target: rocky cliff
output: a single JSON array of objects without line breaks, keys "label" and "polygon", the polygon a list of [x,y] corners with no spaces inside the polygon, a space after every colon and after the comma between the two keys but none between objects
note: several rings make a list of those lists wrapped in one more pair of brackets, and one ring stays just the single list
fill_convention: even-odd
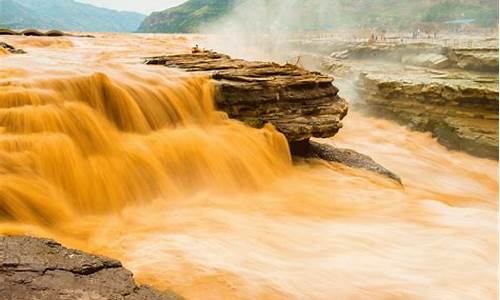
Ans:
[{"label": "rocky cliff", "polygon": [[132,273],[122,267],[121,262],[104,257],[87,254],[77,250],[67,249],[55,241],[30,237],[0,237],[0,299],[17,300],[26,300],[30,299],[43,300],[66,300],[70,299],[123,300],[182,300],[183,298],[170,292],[159,292],[148,287],[138,285],[134,282]]},{"label": "rocky cliff", "polygon": [[339,90],[332,84],[333,78],[317,72],[311,72],[291,64],[281,65],[269,62],[247,61],[239,59],[235,59],[223,54],[207,51],[198,53],[174,55],[147,58],[145,63],[152,65],[162,65],[173,68],[179,68],[189,72],[203,72],[209,74],[218,88],[214,99],[218,109],[224,111],[232,118],[240,120],[253,127],[259,128],[268,123],[273,124],[277,130],[283,133],[289,142],[292,154],[300,157],[321,159],[346,165],[350,167],[368,170],[385,176],[400,183],[400,178],[396,175],[378,164],[368,157],[348,149],[337,149],[332,146],[311,141],[310,138],[325,138],[334,136],[342,127],[342,120],[348,112],[348,106],[346,101],[338,95]]},{"label": "rocky cliff", "polygon": [[363,96],[363,100],[360,104],[373,113],[393,118],[408,125],[414,129],[432,132],[440,142],[449,148],[466,152],[482,157],[498,159],[499,146],[498,133],[498,88],[477,83],[470,85],[466,83],[456,84],[452,81],[444,83],[437,80],[430,82],[403,80],[393,77],[371,73],[363,73],[360,77]]},{"label": "rocky cliff", "polygon": [[[408,126],[413,129],[430,132],[444,145],[451,149],[463,151],[481,157],[498,159],[498,101],[498,48],[487,41],[478,47],[458,48],[443,46],[436,40],[436,44],[420,43],[401,44],[397,43],[387,43],[331,42],[324,46],[333,51],[328,57],[321,52],[309,56],[309,60],[321,65],[320,69],[343,78],[350,85],[349,89],[355,92],[348,96],[354,108],[381,117],[390,118]],[[315,42],[301,43],[307,51],[313,52]],[[293,45],[298,50],[301,45]]]},{"label": "rocky cliff", "polygon": [[233,59],[227,55],[211,52],[175,55],[151,58],[147,59],[146,64],[157,64],[179,68],[189,71],[206,72],[210,73],[218,89],[215,100],[218,109],[225,111],[231,117],[241,120],[254,127],[260,127],[269,122],[285,135],[289,141],[297,141],[304,140],[314,137],[330,137],[335,135],[342,126],[341,120],[346,116],[348,109],[347,102],[338,95],[338,89],[332,85],[333,78],[314,72],[310,72],[292,65],[280,65],[268,62],[250,62],[239,59]]}]

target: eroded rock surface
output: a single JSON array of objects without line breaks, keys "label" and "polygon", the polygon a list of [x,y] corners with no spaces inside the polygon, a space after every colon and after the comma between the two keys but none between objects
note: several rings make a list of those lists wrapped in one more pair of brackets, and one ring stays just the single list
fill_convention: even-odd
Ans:
[{"label": "eroded rock surface", "polygon": [[373,113],[392,118],[410,126],[414,129],[431,132],[438,138],[439,142],[452,149],[463,151],[481,157],[498,159],[499,146],[498,133],[498,112],[499,106],[498,89],[495,82],[483,84],[468,80],[454,80],[449,78],[445,81],[430,78],[426,80],[419,80],[419,78],[403,80],[399,78],[373,73],[365,73],[360,76],[362,99],[359,105]]},{"label": "eroded rock surface", "polygon": [[251,62],[239,59],[233,59],[226,55],[212,52],[197,53],[157,57],[145,59],[147,64],[158,65],[183,69],[190,72],[208,72],[219,88],[215,100],[218,108],[228,113],[230,117],[241,120],[254,127],[260,127],[269,122],[285,135],[288,140],[293,155],[308,158],[317,158],[333,162],[341,163],[350,167],[362,169],[378,173],[396,181],[401,182],[398,176],[376,163],[369,157],[347,149],[338,149],[328,145],[315,142],[309,139],[314,137],[323,138],[334,136],[342,126],[341,120],[345,117],[348,111],[347,102],[338,95],[339,90],[332,84],[333,78],[317,72],[311,72],[290,64],[283,65],[267,62]]},{"label": "eroded rock surface", "polygon": [[391,43],[339,43],[334,47],[335,51],[328,56],[322,55],[309,60],[321,70],[336,76],[344,94],[348,98],[355,109],[377,116],[395,120],[416,130],[431,132],[440,143],[451,149],[463,151],[476,156],[494,159],[498,159],[498,68],[498,49],[491,45],[483,45],[479,47],[461,48],[436,44],[418,43],[405,44]]},{"label": "eroded rock surface", "polygon": [[104,300],[180,300],[184,299],[170,292],[161,293],[145,286],[139,286],[135,284],[132,273],[122,267],[121,262],[104,257],[86,254],[80,251],[65,248],[55,241],[30,237],[0,237],[0,299],[17,300],[66,300],[81,299]]},{"label": "eroded rock surface", "polygon": [[218,88],[215,100],[218,109],[227,112],[230,117],[241,120],[254,127],[259,127],[266,123],[270,122],[291,141],[305,140],[314,137],[330,137],[335,135],[342,126],[341,120],[347,115],[348,107],[346,101],[338,96],[338,89],[332,85],[333,78],[316,72],[310,72],[290,64],[284,65],[267,62],[251,62],[239,59],[233,59],[226,55],[212,52],[197,53],[166,56],[145,59],[147,64],[161,65],[183,69],[192,72],[209,72]]}]

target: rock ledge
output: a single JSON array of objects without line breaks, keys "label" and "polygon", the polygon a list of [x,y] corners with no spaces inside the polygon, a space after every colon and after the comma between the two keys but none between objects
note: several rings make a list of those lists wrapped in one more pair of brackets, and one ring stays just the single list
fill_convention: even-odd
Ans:
[{"label": "rock ledge", "polygon": [[100,256],[90,255],[80,251],[65,248],[60,244],[51,240],[28,237],[14,236],[10,237],[0,237],[0,299],[19,300],[58,300],[81,299],[110,300],[181,300],[184,299],[170,292],[162,293],[145,286],[139,286],[135,284],[132,273],[124,268],[119,261]]},{"label": "rock ledge", "polygon": [[233,59],[227,55],[207,51],[203,52],[147,58],[145,63],[183,69],[189,72],[206,72],[210,74],[218,89],[215,99],[218,109],[226,112],[232,118],[238,119],[254,127],[259,127],[269,122],[285,135],[290,142],[304,140],[314,137],[322,138],[334,136],[342,126],[341,120],[346,116],[348,109],[347,102],[338,96],[338,89],[332,85],[333,78],[317,72],[311,72],[289,64],[284,65],[268,62],[251,62],[239,59]]},{"label": "rock ledge", "polygon": [[271,123],[287,137],[293,155],[306,158],[317,158],[333,162],[341,163],[350,167],[363,169],[380,174],[400,183],[399,177],[375,162],[367,156],[348,149],[339,149],[312,141],[311,138],[325,138],[334,136],[342,127],[341,120],[347,115],[348,109],[347,102],[338,95],[339,90],[333,85],[333,78],[317,72],[308,71],[291,64],[281,65],[269,62],[251,62],[239,59],[235,59],[223,54],[207,51],[202,52],[146,58],[145,63],[152,65],[162,65],[168,67],[183,69],[189,72],[205,72],[209,74],[218,88],[215,99],[218,109],[226,112],[231,118],[238,119],[253,127],[260,127],[267,123]]}]

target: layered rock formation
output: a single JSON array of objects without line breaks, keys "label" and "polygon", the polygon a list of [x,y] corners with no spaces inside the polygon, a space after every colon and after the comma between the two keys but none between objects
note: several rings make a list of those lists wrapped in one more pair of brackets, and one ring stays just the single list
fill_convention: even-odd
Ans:
[{"label": "layered rock formation", "polygon": [[346,116],[348,109],[346,101],[338,96],[338,89],[332,85],[333,78],[316,72],[310,72],[292,65],[280,65],[268,62],[250,62],[239,59],[233,59],[226,55],[212,52],[200,52],[202,53],[186,54],[149,58],[145,63],[180,68],[188,71],[209,72],[214,80],[218,89],[215,99],[218,109],[225,111],[230,117],[241,120],[254,127],[260,127],[266,123],[270,122],[291,141],[297,141],[306,140],[312,137],[330,137],[336,134],[342,126],[341,120]]},{"label": "layered rock formation", "polygon": [[459,48],[450,50],[449,56],[456,62],[456,66],[463,69],[468,70],[480,71],[485,72],[491,72],[498,73],[499,67],[499,56],[498,49],[486,48]]},{"label": "layered rock formation", "polygon": [[403,80],[383,74],[363,73],[360,77],[363,99],[359,104],[373,113],[392,118],[409,125],[413,129],[432,132],[440,142],[449,148],[466,152],[481,157],[498,159],[499,146],[498,133],[498,89],[495,83],[491,84],[472,83],[465,81],[456,82],[452,80],[445,81],[433,80],[427,82],[420,80]]},{"label": "layered rock formation", "polygon": [[473,71],[488,72],[498,72],[499,67],[498,48],[490,43],[486,43],[477,47],[454,47],[452,43],[448,46],[448,41],[440,43],[422,43],[415,42],[411,43],[378,43],[339,41],[296,41],[288,43],[287,46],[301,53],[318,54],[340,60],[382,60],[387,62],[426,67],[437,69],[454,68]]},{"label": "layered rock formation", "polygon": [[189,72],[208,72],[216,85],[217,89],[215,100],[218,109],[224,111],[232,118],[238,119],[253,127],[260,128],[266,123],[272,123],[289,141],[292,154],[308,158],[317,158],[371,171],[400,182],[399,177],[376,163],[370,158],[351,150],[337,149],[329,145],[323,145],[310,140],[310,138],[324,138],[334,136],[342,126],[341,120],[346,116],[348,109],[347,102],[338,95],[339,90],[332,84],[333,78],[317,72],[311,72],[290,64],[283,65],[267,62],[251,62],[239,59],[233,59],[226,55],[208,51],[196,53],[154,57],[146,59],[146,64],[157,65],[183,69]]},{"label": "layered rock formation", "polygon": [[[463,151],[481,157],[498,159],[498,49],[486,41],[477,47],[463,48],[444,47],[438,44],[416,43],[412,44],[339,42],[330,44],[330,49],[335,49],[329,56],[323,55],[320,50],[306,59],[320,69],[343,79],[344,90],[350,90],[351,94],[346,94],[356,109],[382,117],[390,118],[408,126],[413,129],[430,132],[444,145],[451,149]],[[304,43],[310,49],[312,43]]]},{"label": "layered rock formation", "polygon": [[0,299],[19,300],[35,299],[40,300],[96,299],[117,300],[182,300],[183,298],[169,292],[162,293],[145,286],[139,286],[134,282],[132,273],[122,267],[121,262],[104,257],[86,254],[80,251],[65,248],[55,241],[30,237],[0,237]]}]

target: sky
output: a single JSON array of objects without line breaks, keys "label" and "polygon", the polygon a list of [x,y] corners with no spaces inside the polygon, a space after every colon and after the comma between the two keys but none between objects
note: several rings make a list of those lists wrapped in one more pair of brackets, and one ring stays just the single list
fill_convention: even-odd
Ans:
[{"label": "sky", "polygon": [[186,0],[76,0],[79,2],[91,4],[96,6],[119,10],[133,11],[145,14],[149,14],[154,11],[160,11],[173,6],[186,2]]}]

